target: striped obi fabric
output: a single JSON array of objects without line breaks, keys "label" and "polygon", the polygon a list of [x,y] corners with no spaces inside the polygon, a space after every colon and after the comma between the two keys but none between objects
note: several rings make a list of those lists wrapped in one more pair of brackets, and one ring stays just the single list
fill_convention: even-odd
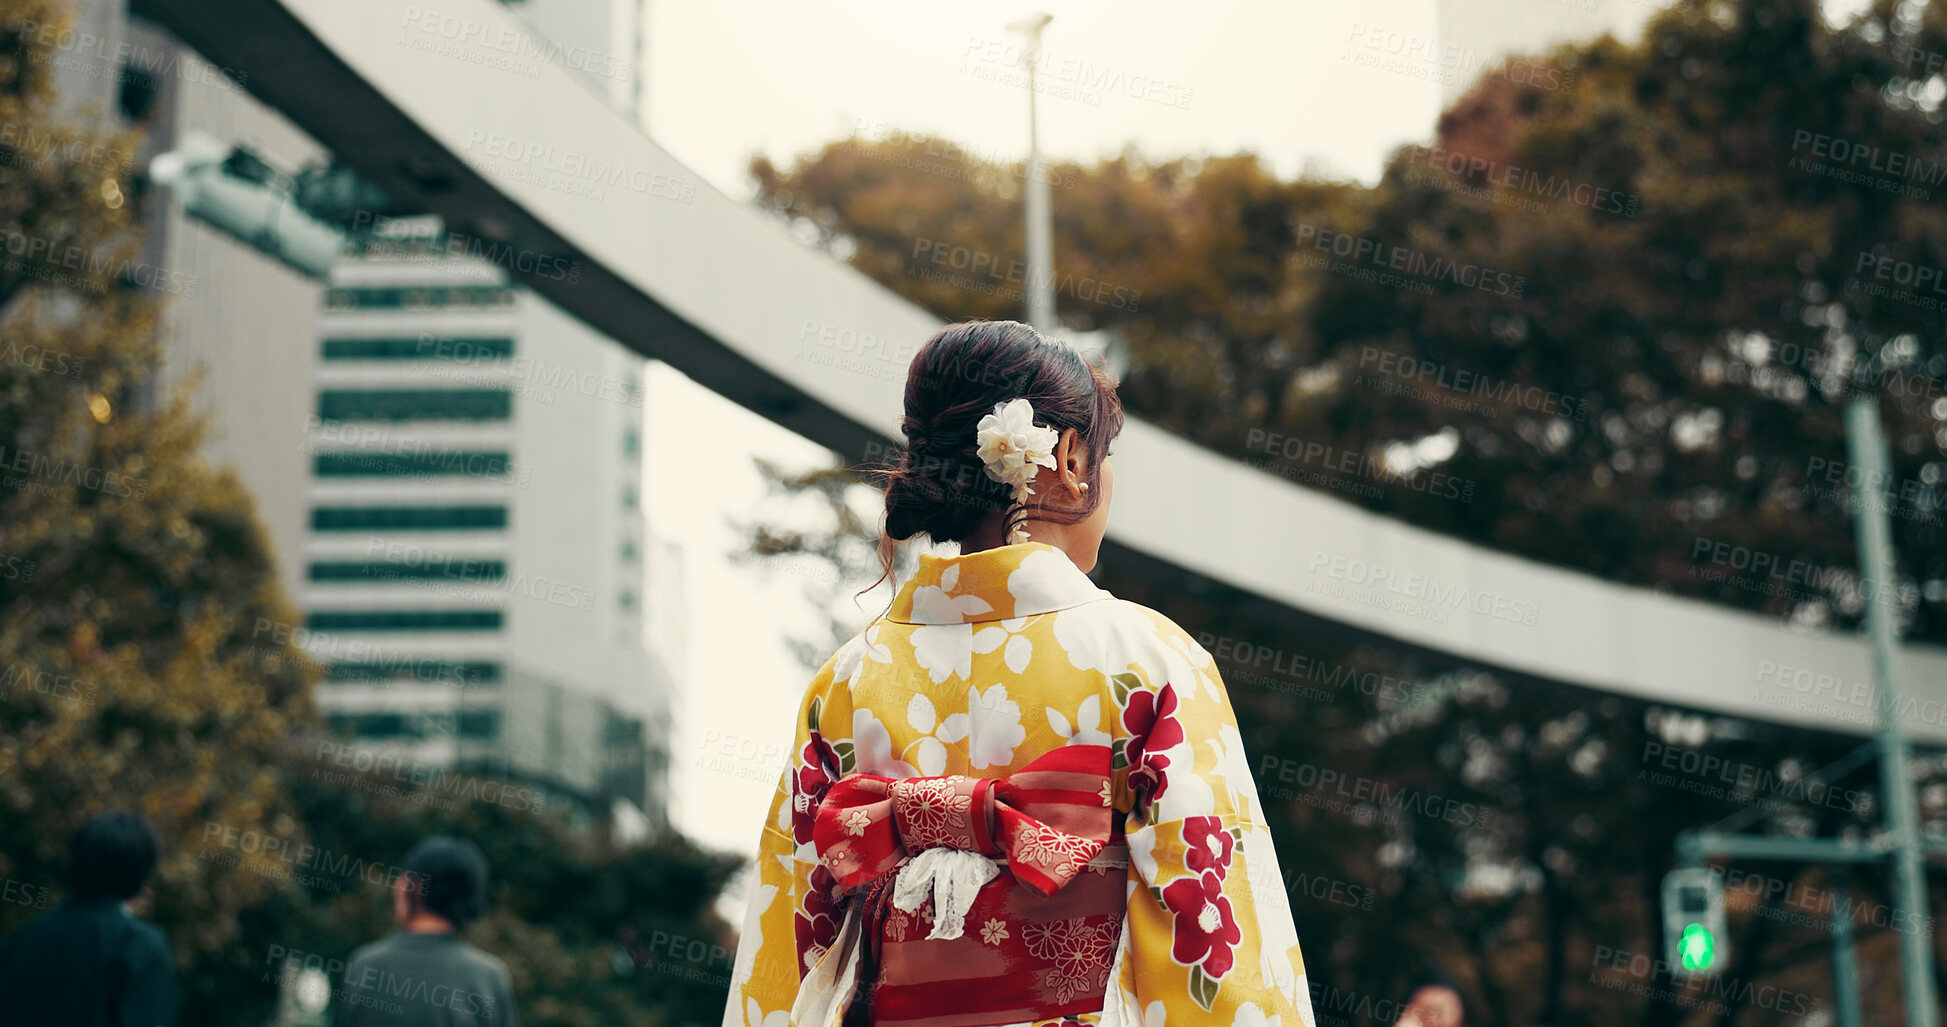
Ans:
[{"label": "striped obi fabric", "polygon": [[813,838],[818,857],[834,876],[847,907],[837,942],[807,977],[792,1016],[793,1023],[895,1027],[983,1027],[1100,1011],[1124,925],[1128,855],[1111,801],[1109,746],[1078,744],[1052,750],[1005,778],[946,776],[898,778],[854,771],[833,783],[816,809]]}]

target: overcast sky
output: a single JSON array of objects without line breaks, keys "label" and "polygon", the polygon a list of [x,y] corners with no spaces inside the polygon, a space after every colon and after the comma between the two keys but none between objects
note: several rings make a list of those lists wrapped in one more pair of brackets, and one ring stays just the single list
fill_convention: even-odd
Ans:
[{"label": "overcast sky", "polygon": [[[1354,33],[1383,29],[1423,39],[1433,34],[1431,0],[1313,0],[1292,4],[1211,0],[1194,11],[1183,5],[1078,0],[1040,5],[1055,17],[1042,35],[1049,74],[1039,113],[1044,151],[1081,160],[1114,153],[1132,143],[1153,154],[1258,152],[1283,174],[1295,174],[1309,156],[1344,174],[1371,178],[1391,146],[1424,135],[1436,112],[1437,94],[1427,82],[1344,60]],[[682,4],[651,0],[648,104],[651,133],[694,169],[735,196],[749,193],[743,169],[754,151],[782,160],[853,132],[925,131],[952,139],[978,153],[1009,161],[1024,155],[1027,134],[1020,37],[1004,26],[1031,6],[854,0],[838,6],[748,1]],[[705,37],[716,46],[676,45]]]}]

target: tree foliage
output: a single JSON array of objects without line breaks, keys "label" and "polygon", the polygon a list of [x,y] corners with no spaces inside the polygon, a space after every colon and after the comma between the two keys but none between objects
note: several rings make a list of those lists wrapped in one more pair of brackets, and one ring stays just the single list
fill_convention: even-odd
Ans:
[{"label": "tree foliage", "polygon": [[160,827],[165,856],[137,911],[163,929],[176,957],[183,1023],[265,1024],[277,1005],[285,955],[329,968],[391,927],[387,875],[418,840],[453,832],[481,844],[495,873],[493,914],[473,929],[473,939],[509,962],[523,1023],[553,1025],[718,1023],[730,967],[723,924],[710,909],[737,861],[698,850],[677,836],[637,845],[613,844],[558,814],[486,800],[504,784],[413,769],[370,773],[371,756],[327,735],[311,699],[319,669],[288,643],[300,618],[281,592],[252,498],[231,472],[212,467],[199,451],[204,429],[190,393],[158,390],[158,297],[143,288],[140,192],[130,184],[137,134],[56,117],[50,45],[70,26],[72,10],[55,0],[21,0],[0,12],[0,328],[0,888],[0,934],[10,932],[63,896],[66,841],[87,818],[110,808],[138,808]]},{"label": "tree foliage", "polygon": [[[1275,178],[1250,154],[1153,160],[1138,154],[1052,169],[1057,302],[1066,329],[1120,333],[1132,353],[1121,395],[1132,410],[1230,458],[1264,460],[1257,440],[1283,435],[1366,457],[1400,476],[1386,487],[1302,465],[1352,502],[1465,540],[1596,575],[1843,631],[1860,621],[1842,408],[1854,393],[1877,395],[1893,452],[1891,496],[1907,637],[1947,642],[1947,363],[1938,303],[1913,284],[1947,265],[1937,190],[1947,186],[1940,122],[1947,9],[1885,1],[1842,29],[1824,24],[1812,0],[1685,0],[1654,20],[1636,46],[1605,40],[1557,49],[1542,65],[1573,73],[1573,88],[1549,91],[1490,72],[1440,119],[1429,144],[1401,147],[1375,185]],[[1492,672],[1336,630],[1294,632],[1228,589],[1176,593],[1109,568],[1117,594],[1161,609],[1217,650],[1268,804],[1321,1015],[1380,1023],[1417,966],[1431,964],[1462,981],[1470,1024],[1782,1022],[1745,990],[1710,1015],[1672,1000],[1706,998],[1699,986],[1605,971],[1598,953],[1661,955],[1658,891],[1679,833],[1739,813],[1748,832],[1858,836],[1873,831],[1882,811],[1871,764],[1830,779],[1843,803],[1810,802],[1805,776],[1848,753],[1856,739],[1735,720]],[[761,203],[867,274],[945,319],[1021,316],[1019,168],[985,166],[941,139],[840,139],[784,168],[753,160]],[[1776,894],[1733,894],[1730,980],[1831,1001],[1825,909],[1837,872],[1803,864],[1742,862],[1731,868]],[[1720,541],[1801,569],[1783,588],[1741,586],[1709,555]],[[1895,932],[1860,919],[1861,961],[1896,974]],[[1889,881],[1876,866],[1845,879],[1865,918],[1891,901]],[[1942,827],[1942,760],[1918,767],[1927,822]],[[1735,769],[1731,779],[1663,769],[1669,752]],[[1469,483],[1467,501],[1415,486],[1436,471]],[[1866,995],[1868,1023],[1898,1018],[1891,988]],[[1279,776],[1286,767],[1332,773],[1336,784],[1304,786]]]},{"label": "tree foliage", "polygon": [[[1361,455],[1407,478],[1397,487],[1337,490],[1366,506],[1464,539],[1598,576],[1835,627],[1856,626],[1863,610],[1856,574],[1842,417],[1846,398],[1861,391],[1879,395],[1893,450],[1892,496],[1908,637],[1947,642],[1947,361],[1938,296],[1910,284],[1916,275],[1947,277],[1947,238],[1933,193],[1947,187],[1935,78],[1912,77],[1946,46],[1938,4],[1905,21],[1888,2],[1843,31],[1826,27],[1811,0],[1690,1],[1660,16],[1633,48],[1607,40],[1557,51],[1551,61],[1574,72],[1574,88],[1550,92],[1491,73],[1441,118],[1433,143],[1396,150],[1376,186],[1274,178],[1251,154],[1152,161],[1133,152],[1092,166],[1054,166],[1056,301],[1068,329],[1118,331],[1133,354],[1121,393],[1131,409],[1233,459],[1264,459],[1263,442],[1275,434]],[[763,202],[883,284],[948,319],[1021,316],[1019,168],[994,170],[939,139],[898,136],[837,141],[781,170],[761,157],[751,165]],[[1740,545],[1804,572],[1776,590],[1737,584],[1700,540]],[[1898,154],[1913,196],[1844,175],[1870,163],[1831,154]],[[1410,482],[1437,470],[1467,483],[1466,500]]]}]

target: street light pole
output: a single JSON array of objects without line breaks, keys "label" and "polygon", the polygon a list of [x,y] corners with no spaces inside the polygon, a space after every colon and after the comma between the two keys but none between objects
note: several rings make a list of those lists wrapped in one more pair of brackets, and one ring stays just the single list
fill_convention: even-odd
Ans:
[{"label": "street light pole", "polygon": [[1029,149],[1024,187],[1026,223],[1027,322],[1043,333],[1055,331],[1056,326],[1053,286],[1051,209],[1046,175],[1042,174],[1038,143],[1036,72],[1041,44],[1041,31],[1052,19],[1051,15],[1038,13],[1008,24],[1008,30],[1023,32],[1027,41],[1026,52],[1029,123]]},{"label": "street light pole", "polygon": [[[1883,800],[1885,834],[1873,839],[1796,837],[1728,833],[1715,829],[1683,832],[1677,839],[1678,854],[1687,866],[1699,865],[1712,854],[1751,859],[1873,863],[1889,858],[1893,869],[1895,925],[1904,917],[1910,926],[1897,928],[1902,966],[1901,981],[1906,1027],[1937,1027],[1940,1023],[1933,971],[1932,932],[1923,863],[1928,856],[1947,855],[1947,843],[1921,834],[1898,688],[1897,610],[1892,598],[1895,581],[1885,485],[1890,467],[1876,398],[1862,394],[1851,399],[1846,415],[1848,457],[1859,476],[1854,486],[1856,536],[1879,721],[1874,739],[1812,775],[1809,780],[1837,780],[1877,755]],[[1851,975],[1852,939],[1835,928],[1834,946],[1841,1025],[1856,1022],[1857,995]],[[1754,804],[1719,823],[1745,823],[1765,808]]]},{"label": "street light pole", "polygon": [[1897,699],[1897,613],[1891,595],[1895,585],[1885,492],[1889,462],[1875,397],[1854,396],[1847,411],[1849,456],[1860,477],[1856,489],[1856,530],[1879,716],[1878,734],[1881,788],[1886,804],[1886,825],[1892,836],[1896,910],[1905,910],[1912,927],[1900,932],[1905,1021],[1908,1027],[1934,1027],[1938,1024],[1929,929],[1922,839],[1919,831],[1914,784],[1909,775],[1909,753]]}]

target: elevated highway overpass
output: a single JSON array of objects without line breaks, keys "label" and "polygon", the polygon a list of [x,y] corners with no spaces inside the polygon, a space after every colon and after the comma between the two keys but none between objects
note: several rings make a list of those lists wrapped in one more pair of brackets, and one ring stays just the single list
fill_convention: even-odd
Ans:
[{"label": "elevated highway overpass", "polygon": [[[527,287],[638,352],[664,361],[756,412],[861,463],[896,439],[906,359],[941,322],[846,266],[800,243],[778,220],[715,191],[531,41],[519,19],[494,0],[439,0],[437,9],[382,0],[144,0],[137,6],[217,64],[247,72],[248,88],[394,197],[434,212]],[[1872,730],[1871,663],[1864,637],[1793,631],[1772,619],[1553,568],[1402,524],[1246,466],[1132,419],[1118,445],[1118,496],[1101,575],[1107,588],[1137,576],[1246,615],[1268,626],[1248,644],[1269,669],[1296,647],[1276,641],[1321,632],[1377,635],[1429,654],[1491,667],[1519,679],[1567,684],[1776,723],[1864,736]],[[1917,742],[1947,743],[1947,650],[1908,645],[1901,655],[1906,727]]]}]

